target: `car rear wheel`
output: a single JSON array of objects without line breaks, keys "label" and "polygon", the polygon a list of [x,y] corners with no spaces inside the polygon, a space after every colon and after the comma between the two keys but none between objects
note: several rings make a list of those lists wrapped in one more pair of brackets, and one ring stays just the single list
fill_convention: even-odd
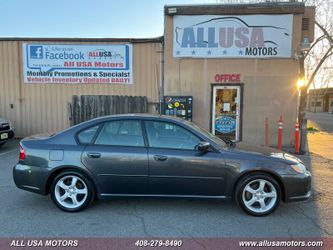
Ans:
[{"label": "car rear wheel", "polygon": [[274,178],[269,175],[265,174],[252,174],[242,179],[237,186],[236,191],[236,198],[237,202],[242,209],[247,213],[254,216],[264,216],[269,214],[273,212],[278,206],[280,201],[281,193],[281,189],[279,185]]},{"label": "car rear wheel", "polygon": [[94,188],[92,183],[87,177],[80,173],[72,171],[66,171],[59,174],[53,181],[51,188],[51,197],[56,206],[65,211],[70,212],[76,212],[82,210],[88,206],[92,202],[94,198]]}]

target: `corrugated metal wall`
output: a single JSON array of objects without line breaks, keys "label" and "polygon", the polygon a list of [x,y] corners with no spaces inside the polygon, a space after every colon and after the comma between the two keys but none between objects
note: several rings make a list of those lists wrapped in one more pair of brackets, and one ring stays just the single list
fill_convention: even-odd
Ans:
[{"label": "corrugated metal wall", "polygon": [[[69,126],[67,102],[70,102],[72,95],[116,95],[147,96],[149,102],[157,103],[160,79],[160,44],[156,42],[138,43],[133,43],[133,74],[134,84],[130,85],[111,84],[23,84],[22,59],[21,51],[23,41],[0,41],[0,117],[6,118],[12,121],[16,128],[16,132],[17,136],[27,136],[32,134],[48,132],[52,133],[63,129]],[[112,44],[112,42],[97,42],[93,41],[88,44]],[[39,43],[63,43],[65,42],[41,41]],[[83,44],[88,42],[71,42],[71,44]],[[153,113],[153,105],[149,108]]]}]

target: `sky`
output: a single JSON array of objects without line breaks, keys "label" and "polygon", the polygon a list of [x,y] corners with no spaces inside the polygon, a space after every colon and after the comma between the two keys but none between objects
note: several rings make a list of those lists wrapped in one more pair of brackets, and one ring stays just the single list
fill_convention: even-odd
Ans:
[{"label": "sky", "polygon": [[164,11],[163,7],[167,4],[199,4],[216,3],[218,0],[111,0],[54,0],[50,1],[44,0],[0,0],[0,37],[60,37],[107,38],[146,38],[162,36],[163,34]]}]

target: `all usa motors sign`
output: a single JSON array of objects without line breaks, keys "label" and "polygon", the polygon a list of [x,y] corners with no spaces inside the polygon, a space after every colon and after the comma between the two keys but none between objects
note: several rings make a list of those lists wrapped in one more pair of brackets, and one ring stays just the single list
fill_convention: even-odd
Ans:
[{"label": "all usa motors sign", "polygon": [[104,45],[97,44],[91,45],[75,44],[29,44],[23,43],[23,57],[24,83],[66,83],[70,84],[87,83],[125,84],[133,84],[132,67],[132,45],[128,44],[110,45]]},{"label": "all usa motors sign", "polygon": [[228,16],[207,15],[187,16],[174,16],[173,23],[173,57],[220,58],[286,58],[291,56],[292,29],[293,15],[250,15]]}]

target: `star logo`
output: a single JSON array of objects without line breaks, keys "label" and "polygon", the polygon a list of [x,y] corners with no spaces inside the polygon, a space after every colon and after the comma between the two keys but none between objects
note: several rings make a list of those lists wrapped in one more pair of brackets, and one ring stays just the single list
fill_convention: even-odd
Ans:
[{"label": "star logo", "polygon": [[193,55],[197,54],[196,53],[193,49],[192,54]]},{"label": "star logo", "polygon": [[223,50],[223,55],[226,55],[227,54],[227,50]]},{"label": "star logo", "polygon": [[207,53],[209,55],[213,54],[212,53],[211,50],[208,50]]},{"label": "star logo", "polygon": [[239,50],[239,55],[243,55],[243,51],[241,50]]}]

